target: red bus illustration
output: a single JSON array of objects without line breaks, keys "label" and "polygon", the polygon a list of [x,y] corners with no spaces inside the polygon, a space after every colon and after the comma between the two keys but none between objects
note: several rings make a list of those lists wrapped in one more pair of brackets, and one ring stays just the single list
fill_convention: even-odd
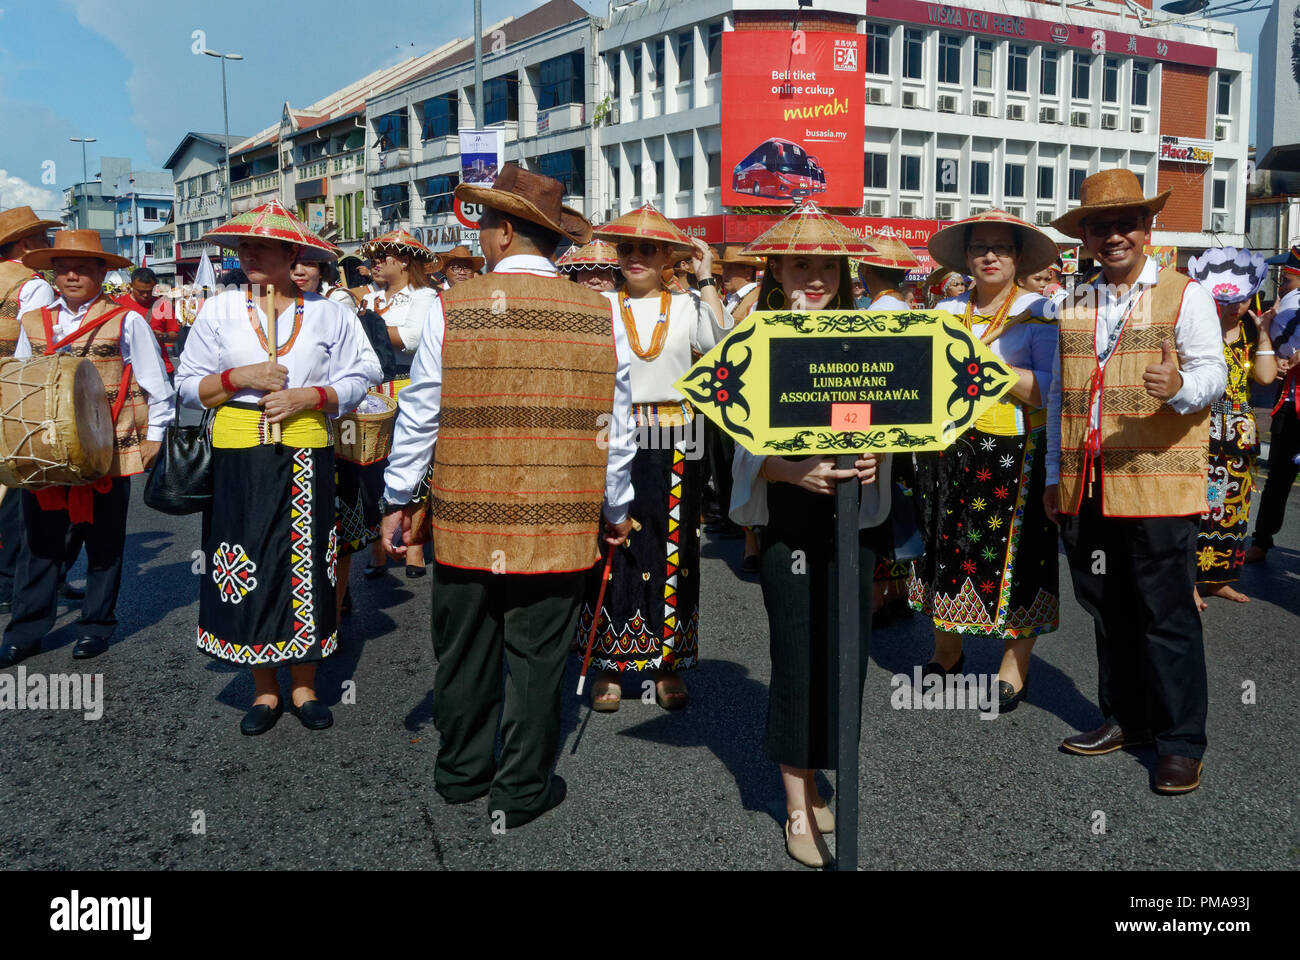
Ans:
[{"label": "red bus illustration", "polygon": [[826,191],[826,174],[815,156],[810,155],[802,146],[792,141],[780,138],[771,138],[764,142],[749,154],[734,168],[732,188],[736,192],[766,197],[797,199]]}]

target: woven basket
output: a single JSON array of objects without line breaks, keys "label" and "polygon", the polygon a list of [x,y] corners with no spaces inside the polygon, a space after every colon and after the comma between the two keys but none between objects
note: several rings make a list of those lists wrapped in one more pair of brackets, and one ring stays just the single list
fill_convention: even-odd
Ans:
[{"label": "woven basket", "polygon": [[391,450],[394,428],[398,405],[395,399],[372,389],[367,395],[380,398],[385,403],[385,411],[378,413],[350,413],[338,418],[335,451],[337,457],[346,461],[363,466],[378,462],[386,458]]}]

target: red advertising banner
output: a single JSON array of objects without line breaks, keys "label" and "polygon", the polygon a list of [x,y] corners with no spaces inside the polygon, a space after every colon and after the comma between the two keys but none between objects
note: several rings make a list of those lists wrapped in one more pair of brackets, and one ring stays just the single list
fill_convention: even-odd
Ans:
[{"label": "red advertising banner", "polygon": [[822,206],[859,208],[862,204],[865,85],[861,35],[828,32],[730,31],[722,35],[722,155],[722,205],[790,206],[809,196]]},{"label": "red advertising banner", "polygon": [[972,9],[943,3],[930,3],[923,0],[866,0],[865,16],[980,34],[991,37],[1055,43],[1064,46],[1087,49],[1096,54],[1111,53],[1211,68],[1217,66],[1217,50],[1213,47],[1168,40],[1159,37],[1117,31],[1088,26],[1013,16],[1004,12]]}]

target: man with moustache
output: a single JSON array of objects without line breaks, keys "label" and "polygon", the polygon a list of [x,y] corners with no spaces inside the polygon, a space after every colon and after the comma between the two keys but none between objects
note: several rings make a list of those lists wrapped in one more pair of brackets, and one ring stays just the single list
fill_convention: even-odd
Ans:
[{"label": "man with moustache", "polygon": [[1187,793],[1200,785],[1208,696],[1201,623],[1193,598],[1196,540],[1200,515],[1207,509],[1208,407],[1225,390],[1227,374],[1217,310],[1207,290],[1145,254],[1154,219],[1172,192],[1146,199],[1133,172],[1108,169],[1088,177],[1082,184],[1081,205],[1052,223],[1061,232],[1080,239],[1100,268],[1100,275],[1061,308],[1060,348],[1049,397],[1045,510],[1060,526],[1078,602],[1094,618],[1099,670],[1099,705],[1105,721],[1098,729],[1067,738],[1061,748],[1076,755],[1100,755],[1154,740],[1159,759],[1153,787],[1162,794]]}]

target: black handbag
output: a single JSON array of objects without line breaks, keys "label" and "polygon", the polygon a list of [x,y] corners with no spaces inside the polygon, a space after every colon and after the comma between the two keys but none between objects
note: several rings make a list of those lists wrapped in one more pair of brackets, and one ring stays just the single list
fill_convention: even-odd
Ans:
[{"label": "black handbag", "polygon": [[179,421],[180,406],[177,394],[175,419],[168,426],[160,450],[145,487],[144,500],[149,507],[167,514],[184,515],[203,511],[211,505],[213,496],[211,429],[214,409],[207,409],[199,425],[182,425]]}]

